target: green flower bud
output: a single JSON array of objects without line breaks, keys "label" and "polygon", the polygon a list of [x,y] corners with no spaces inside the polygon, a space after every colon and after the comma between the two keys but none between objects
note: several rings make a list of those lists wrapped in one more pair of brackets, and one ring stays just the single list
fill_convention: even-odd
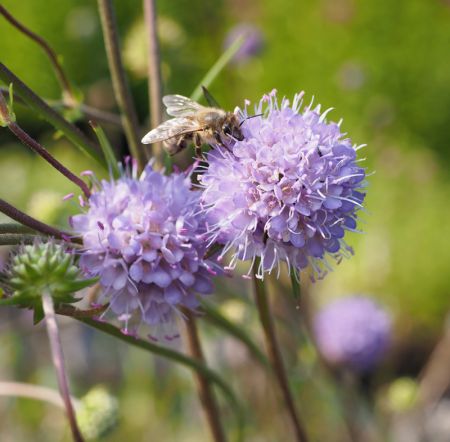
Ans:
[{"label": "green flower bud", "polygon": [[117,426],[118,418],[118,403],[116,399],[108,393],[106,389],[99,385],[88,392],[81,400],[81,404],[77,409],[76,413],[77,417],[77,421],[81,432],[87,440],[94,440],[102,438],[108,435]]},{"label": "green flower bud", "polygon": [[[35,298],[39,299],[44,291],[49,292],[57,303],[58,297],[67,302],[67,296],[92,284],[94,280],[86,280],[82,278],[80,270],[74,265],[74,256],[68,252],[64,246],[51,241],[46,243],[38,242],[31,245],[27,245],[22,247],[17,255],[12,259],[9,283],[14,290],[13,296],[22,297],[29,299]],[[73,301],[77,301],[74,297]]]}]

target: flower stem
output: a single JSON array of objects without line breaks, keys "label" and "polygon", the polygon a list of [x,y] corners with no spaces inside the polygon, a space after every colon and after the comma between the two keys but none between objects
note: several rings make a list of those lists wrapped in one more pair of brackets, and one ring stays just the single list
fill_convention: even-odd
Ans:
[{"label": "flower stem", "polygon": [[60,131],[71,141],[85,153],[97,161],[104,166],[104,162],[99,152],[99,147],[82,133],[77,127],[66,120],[28,87],[3,64],[0,62],[0,80],[8,85],[13,84],[14,96],[17,96],[35,112],[41,117],[50,123],[56,129]]},{"label": "flower stem", "polygon": [[7,234],[0,233],[0,245],[10,245],[29,244],[33,244],[36,239],[41,237],[39,235],[27,234],[13,234],[5,233]]},{"label": "flower stem", "polygon": [[0,118],[7,122],[7,126],[12,133],[25,145],[30,148],[43,158],[63,175],[80,188],[88,199],[90,196],[90,190],[85,182],[74,174],[52,156],[45,148],[32,138],[16,123],[9,118],[9,113],[7,109],[6,103],[2,94],[0,94]]},{"label": "flower stem", "polygon": [[117,25],[112,0],[98,0],[98,4],[109,67],[111,74],[113,87],[116,100],[119,107],[126,136],[131,154],[138,163],[138,169],[141,170],[145,161],[144,152],[140,147],[140,141],[138,135],[138,121],[126,76],[121,56],[119,40],[117,30]]},{"label": "flower stem", "polygon": [[[65,404],[58,391],[47,387],[25,383],[17,382],[0,382],[0,396],[18,397],[22,397],[30,399],[33,399],[49,403],[61,408],[65,409]],[[73,397],[70,398],[76,409],[80,405],[80,401]]]},{"label": "flower stem", "polygon": [[[256,270],[253,275],[254,285],[254,292],[257,308],[265,339],[268,355],[276,378],[278,382],[282,395],[295,431],[296,440],[299,442],[307,442],[307,436],[294,402],[293,396],[290,389],[281,353],[277,340],[268,302],[268,296],[266,292],[264,284],[256,275]],[[255,268],[258,268],[258,263],[255,263]]]},{"label": "flower stem", "polygon": [[[151,121],[151,127],[157,127],[162,121],[162,111],[161,107],[162,97],[162,86],[160,66],[160,53],[157,32],[156,9],[155,0],[143,0],[144,6],[144,16],[146,24],[148,36],[148,78],[149,100],[149,105]],[[161,143],[154,143],[152,148],[156,166],[162,167],[164,160],[164,154]]]},{"label": "flower stem", "polygon": [[0,212],[3,213],[12,219],[34,230],[56,238],[61,239],[67,240],[72,236],[69,232],[61,231],[53,227],[39,221],[26,214],[8,203],[4,200],[0,198]]},{"label": "flower stem", "polygon": [[56,319],[52,297],[49,292],[44,292],[42,296],[43,307],[52,356],[53,364],[55,368],[58,380],[59,389],[65,405],[67,415],[72,433],[73,439],[76,442],[85,442],[77,425],[75,412],[71,400],[65,366],[61,342]]},{"label": "flower stem", "polygon": [[37,43],[46,53],[55,71],[58,80],[63,91],[63,100],[69,104],[76,102],[72,87],[59,61],[56,53],[44,39],[29,29],[23,24],[21,23],[6,10],[4,6],[0,5],[0,14],[12,25],[21,32]]},{"label": "flower stem", "polygon": [[[215,442],[225,442],[226,440],[225,436],[219,415],[219,409],[212,389],[209,380],[202,374],[196,371],[195,376],[199,397],[212,435]],[[192,357],[204,363],[205,361],[201,344],[199,337],[195,318],[191,312],[185,310],[184,313],[186,315],[185,326],[185,334],[188,350]]]}]

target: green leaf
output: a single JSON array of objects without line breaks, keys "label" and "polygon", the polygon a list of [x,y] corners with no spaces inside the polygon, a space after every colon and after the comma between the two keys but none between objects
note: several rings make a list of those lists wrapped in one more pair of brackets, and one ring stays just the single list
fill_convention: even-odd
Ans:
[{"label": "green leaf", "polygon": [[33,324],[36,325],[44,319],[45,315],[42,305],[43,304],[39,301],[34,305],[33,318]]},{"label": "green leaf", "polygon": [[101,126],[94,121],[90,121],[90,124],[94,131],[99,141],[104,156],[108,166],[114,178],[120,178],[120,171],[118,165],[118,161],[106,135]]},{"label": "green leaf", "polygon": [[236,53],[238,52],[245,40],[245,37],[241,35],[231,45],[219,58],[216,62],[206,74],[202,79],[198,85],[194,90],[191,95],[191,99],[195,101],[199,100],[202,94],[202,87],[208,88],[225,67],[231,60]]},{"label": "green leaf", "polygon": [[297,270],[291,267],[290,272],[290,276],[292,288],[292,292],[294,297],[296,300],[300,300],[301,292],[301,290],[299,282],[299,278]]},{"label": "green leaf", "polygon": [[219,104],[205,86],[201,86],[203,94],[208,104],[212,107],[221,108],[221,107]]}]

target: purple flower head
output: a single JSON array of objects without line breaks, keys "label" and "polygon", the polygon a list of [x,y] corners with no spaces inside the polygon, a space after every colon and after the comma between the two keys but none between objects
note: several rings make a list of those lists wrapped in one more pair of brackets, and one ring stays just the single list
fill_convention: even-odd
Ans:
[{"label": "purple flower head", "polygon": [[362,191],[365,170],[359,166],[356,157],[357,147],[340,131],[340,124],[325,121],[327,112],[320,113],[320,106],[313,108],[309,106],[300,111],[303,93],[295,95],[292,105],[286,97],[278,104],[275,90],[270,95],[265,95],[255,108],[255,113],[263,116],[246,119],[249,115],[247,101],[244,110],[238,110],[242,123],[243,141],[236,141],[225,148],[218,146],[208,154],[209,167],[201,177],[201,184],[203,188],[202,205],[206,215],[209,239],[225,245],[222,255],[228,251],[233,251],[229,267],[234,268],[238,259],[252,261],[252,266],[257,257],[262,258],[256,274],[262,278],[265,271],[270,271],[284,261],[290,268],[301,269],[311,265],[317,277],[323,277],[330,266],[325,259],[328,255],[337,261],[353,252],[344,241],[345,232],[356,230],[358,211],[362,206],[365,195]]},{"label": "purple flower head", "polygon": [[261,31],[254,25],[246,23],[240,23],[230,29],[225,38],[224,45],[224,49],[228,49],[238,38],[243,37],[244,40],[241,46],[234,56],[232,60],[236,63],[241,63],[246,61],[250,58],[259,54],[264,46],[264,39]]},{"label": "purple flower head", "polygon": [[87,274],[100,277],[104,295],[110,301],[111,309],[126,322],[135,312],[139,312],[141,320],[151,325],[169,322],[180,307],[195,309],[198,304],[196,294],[206,295],[212,292],[211,278],[213,263],[203,259],[206,244],[201,235],[204,231],[204,223],[198,209],[200,192],[191,190],[190,178],[184,174],[174,174],[167,176],[155,171],[148,165],[140,178],[128,173],[116,181],[102,181],[90,198],[86,213],[75,216],[71,219],[73,228],[83,239],[84,249],[79,264]]},{"label": "purple flower head", "polygon": [[318,349],[325,359],[331,364],[351,369],[358,372],[366,372],[372,370],[385,353],[389,345],[391,332],[391,322],[388,314],[370,298],[362,296],[351,296],[336,300],[323,308],[314,318],[314,332]]}]

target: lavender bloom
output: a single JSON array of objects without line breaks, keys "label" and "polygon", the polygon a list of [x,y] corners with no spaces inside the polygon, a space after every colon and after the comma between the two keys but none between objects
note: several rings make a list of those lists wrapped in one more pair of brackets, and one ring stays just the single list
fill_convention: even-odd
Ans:
[{"label": "lavender bloom", "polygon": [[[346,231],[356,231],[357,214],[366,195],[361,190],[366,171],[359,166],[356,157],[357,148],[340,130],[340,123],[327,123],[325,119],[328,110],[321,114],[319,105],[312,110],[311,104],[300,112],[303,93],[295,95],[292,104],[284,97],[279,105],[275,90],[264,96],[255,108],[255,113],[265,115],[246,120],[242,125],[244,140],[235,142],[226,147],[217,146],[208,153],[209,167],[201,177],[201,184],[204,189],[202,202],[208,224],[208,235],[212,242],[216,241],[225,245],[222,255],[231,249],[232,255],[229,267],[234,268],[238,259],[252,261],[251,269],[257,256],[262,258],[257,274],[261,279],[265,271],[269,271],[283,262],[296,269],[303,269],[311,265],[317,277],[323,277],[330,267],[326,260],[327,255],[339,262],[342,257],[351,255],[352,251],[343,240]],[[247,101],[244,110],[238,110],[241,119],[245,120],[249,115]]]},{"label": "lavender bloom", "polygon": [[366,372],[371,370],[379,361],[385,353],[389,345],[391,329],[391,322],[387,313],[371,299],[363,296],[350,296],[332,302],[321,310],[314,319],[314,333],[319,351],[328,362],[334,365],[346,367],[358,372]]},{"label": "lavender bloom", "polygon": [[110,300],[111,309],[124,320],[128,321],[134,312],[139,311],[141,319],[149,325],[168,323],[180,307],[195,309],[198,304],[196,293],[206,295],[212,292],[211,276],[214,272],[211,268],[214,264],[204,259],[205,245],[201,235],[204,228],[202,217],[198,213],[199,192],[191,190],[190,178],[184,174],[174,174],[167,176],[153,170],[149,165],[138,180],[134,171],[132,175],[126,174],[116,181],[102,181],[90,198],[87,213],[72,217],[73,229],[82,236],[85,249],[80,259],[80,265],[86,273],[100,277],[104,296]]},{"label": "lavender bloom", "polygon": [[230,29],[225,38],[224,45],[224,49],[228,49],[238,38],[243,37],[244,41],[239,49],[233,57],[233,62],[237,63],[241,63],[246,61],[250,58],[260,53],[264,44],[263,36],[260,30],[254,25],[246,23],[240,23]]}]

